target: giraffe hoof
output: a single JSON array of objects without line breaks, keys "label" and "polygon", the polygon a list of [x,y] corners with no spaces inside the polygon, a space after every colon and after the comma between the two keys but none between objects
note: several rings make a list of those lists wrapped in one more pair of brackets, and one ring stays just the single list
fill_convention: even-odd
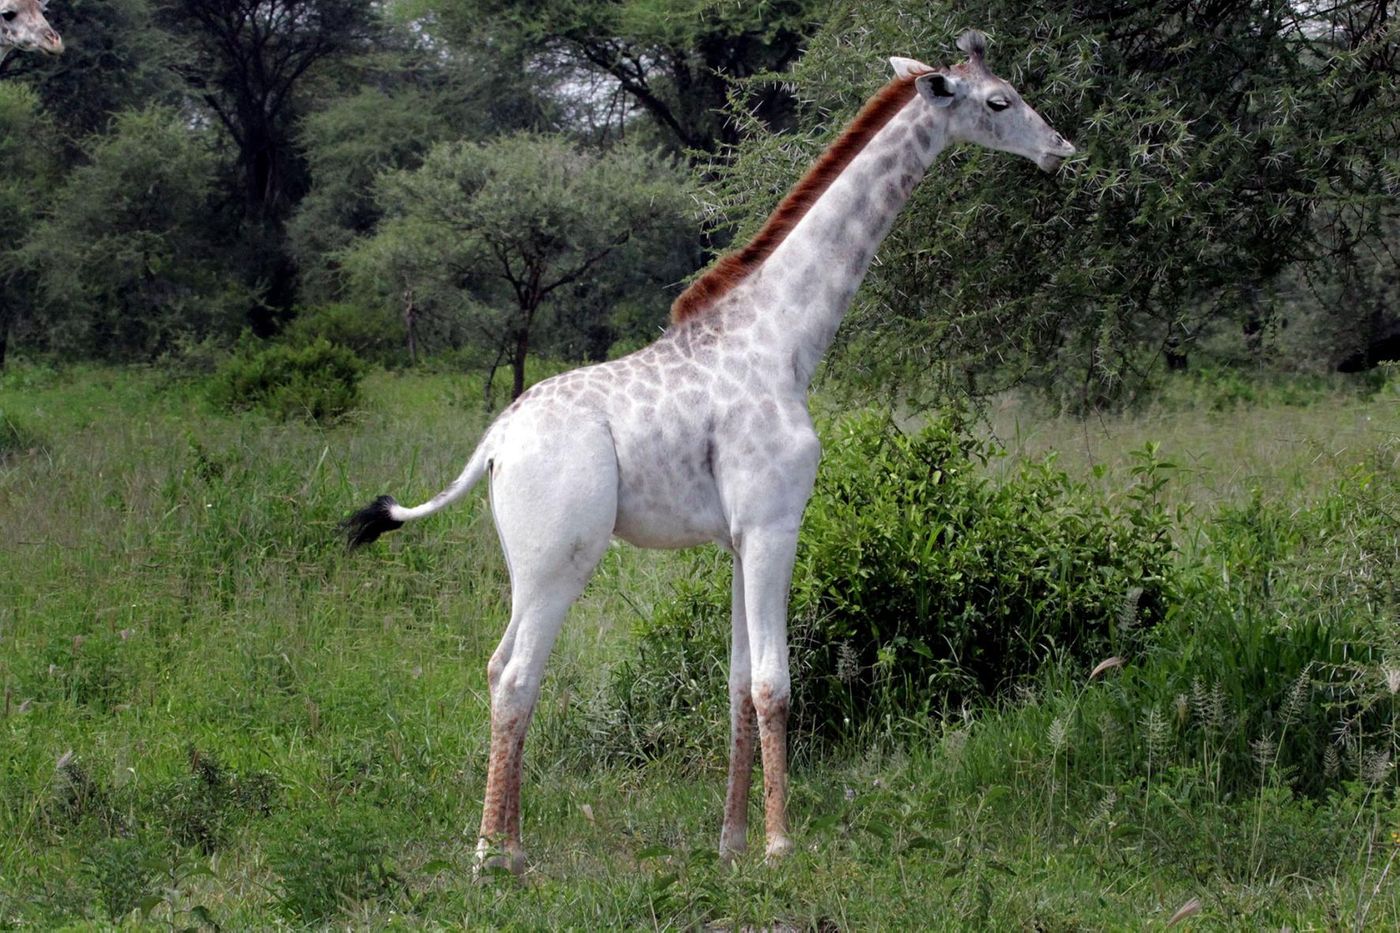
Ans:
[{"label": "giraffe hoof", "polygon": [[473,871],[475,879],[479,882],[508,873],[518,879],[524,876],[526,865],[524,849],[515,848],[504,850],[486,845],[484,842],[478,845],[476,860]]},{"label": "giraffe hoof", "polygon": [[769,841],[766,848],[765,861],[770,864],[779,862],[792,852],[794,848],[794,844],[788,836],[778,836]]}]

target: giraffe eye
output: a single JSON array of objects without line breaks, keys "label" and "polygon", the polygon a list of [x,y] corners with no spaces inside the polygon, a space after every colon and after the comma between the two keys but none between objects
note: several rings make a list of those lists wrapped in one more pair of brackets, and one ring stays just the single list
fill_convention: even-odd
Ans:
[{"label": "giraffe eye", "polygon": [[1000,112],[1009,108],[1011,104],[1010,100],[1004,97],[999,96],[988,99],[987,106],[995,112]]},{"label": "giraffe eye", "polygon": [[17,17],[17,12],[13,10],[6,10],[0,16],[6,22],[12,21]]}]

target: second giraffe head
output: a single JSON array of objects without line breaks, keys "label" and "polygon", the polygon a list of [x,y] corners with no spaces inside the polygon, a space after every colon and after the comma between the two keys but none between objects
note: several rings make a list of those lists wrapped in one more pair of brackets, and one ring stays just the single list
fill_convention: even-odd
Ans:
[{"label": "second giraffe head", "polygon": [[57,55],[63,51],[63,41],[57,32],[50,25],[44,16],[49,0],[0,0],[0,59],[11,46],[24,51],[40,51]]},{"label": "second giraffe head", "polygon": [[1025,157],[1047,171],[1053,171],[1077,149],[1046,123],[1042,117],[1024,101],[1011,85],[991,72],[985,64],[986,37],[978,31],[969,30],[958,39],[958,47],[969,56],[965,63],[938,70],[908,58],[892,58],[891,62],[899,78],[914,78],[919,97],[925,104],[944,110],[949,141],[973,143]]}]

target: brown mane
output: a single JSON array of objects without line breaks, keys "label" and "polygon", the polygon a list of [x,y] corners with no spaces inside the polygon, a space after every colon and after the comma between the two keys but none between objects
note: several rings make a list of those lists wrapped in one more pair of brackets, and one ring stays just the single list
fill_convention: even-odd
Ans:
[{"label": "brown mane", "polygon": [[759,231],[744,247],[724,255],[686,289],[673,303],[671,315],[673,323],[680,323],[703,312],[740,282],[768,257],[862,149],[914,95],[916,76],[895,78],[870,99],[843,133],[819,158],[779,204]]}]

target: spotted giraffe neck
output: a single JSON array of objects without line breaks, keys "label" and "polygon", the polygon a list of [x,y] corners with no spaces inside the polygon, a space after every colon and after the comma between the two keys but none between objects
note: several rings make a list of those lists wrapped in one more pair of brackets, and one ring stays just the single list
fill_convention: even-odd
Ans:
[{"label": "spotted giraffe neck", "polygon": [[751,319],[765,331],[762,340],[771,346],[776,341],[791,361],[791,375],[804,390],[832,340],[876,252],[914,188],[948,140],[938,110],[912,97],[888,120],[830,184],[759,266],[733,290],[730,300],[717,303],[713,314]]}]

